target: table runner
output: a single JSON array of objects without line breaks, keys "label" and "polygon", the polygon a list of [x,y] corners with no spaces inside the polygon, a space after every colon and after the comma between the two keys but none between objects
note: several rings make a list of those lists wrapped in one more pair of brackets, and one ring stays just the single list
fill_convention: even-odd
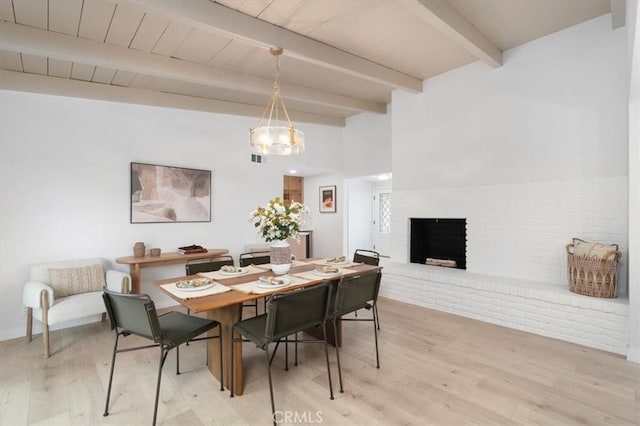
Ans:
[{"label": "table runner", "polygon": [[293,275],[297,278],[313,280],[317,280],[322,279],[329,280],[338,277],[338,278],[344,275],[354,272],[345,268],[338,268],[340,272],[334,275],[330,275],[318,274],[313,271],[299,272]]},{"label": "table runner", "polygon": [[290,275],[284,275],[277,278],[291,279],[291,283],[287,286],[272,288],[262,288],[255,285],[262,281],[258,280],[232,286],[233,289],[244,293],[251,294],[263,294],[276,292],[281,290],[285,291],[291,287],[313,281],[317,279],[317,277],[312,279],[307,278],[298,276]]},{"label": "table runner", "polygon": [[[309,264],[309,262],[299,260],[296,260],[292,261],[291,266],[292,267],[300,266]],[[271,270],[271,265],[269,262],[268,264],[252,265],[263,270]]]},{"label": "table runner", "polygon": [[218,294],[226,292],[232,289],[219,283],[215,282],[213,286],[209,288],[203,290],[197,291],[188,291],[182,290],[176,287],[176,282],[170,283],[161,285],[162,288],[177,297],[184,300],[196,298]]},{"label": "table runner", "polygon": [[333,258],[326,258],[324,259],[319,259],[312,262],[314,264],[315,264],[323,266],[330,266],[340,268],[347,268],[355,266],[362,265],[362,263],[360,262],[355,262],[347,260],[343,263],[329,262],[327,261]]},{"label": "table runner", "polygon": [[248,266],[240,268],[248,272],[241,274],[226,274],[219,270],[218,271],[204,272],[198,273],[197,275],[205,277],[213,280],[233,278],[240,277],[244,276],[248,274],[258,273],[262,273],[265,271],[259,268],[254,265],[250,265]]}]

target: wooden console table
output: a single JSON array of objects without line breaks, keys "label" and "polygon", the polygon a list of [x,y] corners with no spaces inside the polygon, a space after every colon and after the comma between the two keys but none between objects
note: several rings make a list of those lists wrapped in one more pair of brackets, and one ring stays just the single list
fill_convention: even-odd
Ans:
[{"label": "wooden console table", "polygon": [[208,249],[207,253],[185,254],[180,254],[176,252],[162,254],[161,256],[152,257],[148,255],[141,257],[129,256],[117,258],[115,263],[129,265],[130,269],[130,274],[132,279],[131,286],[131,292],[136,294],[140,292],[141,276],[141,270],[142,268],[174,264],[186,263],[190,260],[201,259],[211,259],[224,254],[228,253],[228,249]]}]

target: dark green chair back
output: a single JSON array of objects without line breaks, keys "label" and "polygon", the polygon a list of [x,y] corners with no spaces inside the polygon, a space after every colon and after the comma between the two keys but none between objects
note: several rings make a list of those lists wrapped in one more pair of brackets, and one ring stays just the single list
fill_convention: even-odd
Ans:
[{"label": "dark green chair back", "polygon": [[[109,406],[116,356],[119,352],[127,352],[155,347],[160,348],[160,359],[156,387],[153,420],[152,424],[156,425],[162,370],[170,350],[176,349],[176,374],[180,374],[180,368],[179,345],[191,341],[215,339],[221,339],[222,333],[220,324],[216,321],[172,311],[158,317],[154,303],[148,295],[142,294],[124,294],[110,291],[103,288],[103,299],[111,324],[111,329],[115,331],[116,335],[111,364],[104,416],[109,416]],[[119,349],[118,344],[120,336],[125,337],[132,334],[152,340],[154,344]],[[214,328],[218,328],[219,332],[216,336],[197,337]],[[222,342],[219,344],[219,371],[223,372],[222,355]],[[220,390],[223,390],[221,373]]]},{"label": "dark green chair back", "polygon": [[267,315],[265,335],[269,340],[274,341],[308,328],[321,325],[327,318],[330,293],[329,281],[325,283],[307,288],[284,293],[278,293],[272,296],[267,303]]},{"label": "dark green chair back", "polygon": [[103,297],[105,305],[111,324],[111,330],[117,327],[128,332],[129,334],[133,334],[150,339],[157,343],[161,341],[161,331],[154,303],[147,294],[125,294],[112,292],[105,289],[103,293]]},{"label": "dark green chair back", "polygon": [[217,258],[209,262],[205,262],[195,263],[186,264],[186,275],[193,275],[197,274],[201,272],[206,272],[217,271],[221,269],[224,265],[232,266],[234,265],[234,261],[232,256],[228,255],[224,255]]},{"label": "dark green chair back", "polygon": [[372,250],[356,249],[354,253],[353,262],[356,262],[374,266],[379,266],[380,257],[378,252]]},{"label": "dark green chair back", "polygon": [[338,285],[331,314],[332,317],[339,317],[343,315],[369,306],[369,302],[377,300],[381,277],[380,271],[371,271],[373,272],[364,273],[360,275],[342,278]]},{"label": "dark green chair back", "polygon": [[254,264],[254,265],[267,264],[271,262],[270,256],[270,252],[249,252],[247,253],[243,253],[239,255],[239,267],[245,267]]}]

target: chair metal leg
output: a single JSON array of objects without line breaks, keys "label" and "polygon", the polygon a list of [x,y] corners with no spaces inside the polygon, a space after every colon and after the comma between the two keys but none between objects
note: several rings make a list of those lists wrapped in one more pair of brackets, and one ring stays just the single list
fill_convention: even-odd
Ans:
[{"label": "chair metal leg", "polygon": [[169,351],[168,351],[161,347],[160,362],[159,362],[157,382],[155,400],[153,420],[152,425],[156,426],[157,413],[159,398],[160,385],[161,385],[162,370],[167,356]]},{"label": "chair metal leg", "polygon": [[377,308],[377,303],[375,303],[373,307],[375,320],[377,327],[378,330],[380,330],[379,317],[379,316]]},{"label": "chair metal leg", "polygon": [[377,368],[380,368],[379,357],[378,344],[377,331],[380,327],[377,327],[378,321],[377,314],[377,310],[375,302],[374,301],[373,310],[372,308],[373,315],[374,337],[375,337],[376,359],[376,364]]},{"label": "chair metal leg", "polygon": [[[343,386],[343,384],[341,372],[341,366],[339,352],[339,346],[336,341],[335,350],[336,348],[336,354],[338,370],[339,375],[340,393],[344,393]],[[333,322],[334,336],[337,336],[337,326],[338,318],[336,318],[331,322]]]},{"label": "chair metal leg", "polygon": [[180,375],[179,364],[179,344],[176,348],[176,375]]},{"label": "chair metal leg", "polygon": [[108,409],[109,405],[110,395],[112,384],[113,375],[117,349],[119,336],[117,333],[116,337],[113,351],[111,364],[109,380],[105,406],[105,410],[102,416],[108,416]]},{"label": "chair metal leg", "polygon": [[286,336],[288,337],[285,337],[285,371],[288,371],[288,343],[289,339],[287,338],[290,336]]},{"label": "chair metal leg", "polygon": [[[328,376],[330,391],[330,399],[333,400],[334,398],[332,384],[332,380],[331,376],[329,359],[328,346],[326,338],[326,320],[322,325],[322,330],[324,339],[324,345]],[[337,343],[336,341],[336,345],[337,347]]]},{"label": "chair metal leg", "polygon": [[295,348],[294,361],[294,366],[298,366],[298,332],[296,332],[295,335],[294,350]]},{"label": "chair metal leg", "polygon": [[273,426],[277,426],[275,415],[275,405],[274,401],[273,388],[271,370],[271,361],[270,359],[268,345],[265,349],[266,359],[268,374],[270,397],[272,412],[272,416]]}]

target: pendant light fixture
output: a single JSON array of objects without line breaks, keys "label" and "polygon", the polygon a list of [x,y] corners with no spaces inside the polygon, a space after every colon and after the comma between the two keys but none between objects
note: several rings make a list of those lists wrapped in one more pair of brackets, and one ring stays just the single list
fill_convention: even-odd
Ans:
[{"label": "pendant light fixture", "polygon": [[276,59],[276,72],[272,96],[263,113],[256,127],[250,130],[250,142],[251,152],[255,154],[266,155],[293,155],[303,153],[305,148],[303,132],[294,128],[280,93],[280,57],[283,53],[283,49],[279,47],[271,47],[270,52]]}]

